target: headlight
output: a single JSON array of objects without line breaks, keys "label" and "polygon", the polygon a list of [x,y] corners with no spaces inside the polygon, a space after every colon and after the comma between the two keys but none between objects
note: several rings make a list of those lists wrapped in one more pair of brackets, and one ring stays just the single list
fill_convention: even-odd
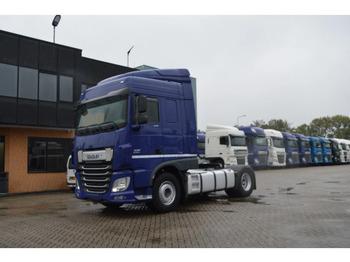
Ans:
[{"label": "headlight", "polygon": [[80,190],[80,188],[77,178],[76,180],[76,189],[79,190]]},{"label": "headlight", "polygon": [[118,192],[125,191],[128,187],[130,183],[130,177],[123,177],[125,178],[121,178],[114,181],[112,189],[112,192]]}]

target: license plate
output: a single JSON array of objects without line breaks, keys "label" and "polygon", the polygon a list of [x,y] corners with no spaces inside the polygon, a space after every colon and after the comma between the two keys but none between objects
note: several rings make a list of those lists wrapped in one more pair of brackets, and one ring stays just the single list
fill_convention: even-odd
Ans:
[{"label": "license plate", "polygon": [[71,177],[70,176],[69,181],[75,181],[75,177]]}]

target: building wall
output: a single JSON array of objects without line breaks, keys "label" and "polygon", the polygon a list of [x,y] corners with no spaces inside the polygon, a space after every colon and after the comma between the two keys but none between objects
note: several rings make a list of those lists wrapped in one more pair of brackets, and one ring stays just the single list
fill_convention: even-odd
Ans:
[{"label": "building wall", "polygon": [[[66,185],[66,172],[39,172],[32,169],[33,163],[28,157],[29,138],[66,138],[73,139],[75,126],[74,105],[79,100],[81,92],[87,88],[96,85],[99,81],[112,76],[136,70],[131,68],[83,57],[81,56],[82,50],[48,42],[0,30],[0,150],[5,147],[4,162],[0,158],[0,171],[8,172],[8,193],[18,193],[69,189]],[[71,151],[65,150],[60,162],[67,159]],[[32,151],[30,159],[35,159]],[[2,151],[0,157],[3,158]],[[28,171],[30,165],[31,172]]]},{"label": "building wall", "polygon": [[28,137],[37,137],[60,138],[69,138],[73,139],[74,135],[74,132],[65,130],[58,130],[40,129],[28,128],[6,127],[0,127],[0,135],[5,137],[5,163],[4,170],[9,173],[8,189],[8,193],[15,193],[32,192],[45,191],[64,190],[69,188],[66,185],[66,172],[44,173],[28,173]]}]

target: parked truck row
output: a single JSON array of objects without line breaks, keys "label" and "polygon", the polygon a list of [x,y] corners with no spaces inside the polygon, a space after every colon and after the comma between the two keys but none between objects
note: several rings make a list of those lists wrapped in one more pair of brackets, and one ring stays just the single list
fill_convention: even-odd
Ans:
[{"label": "parked truck row", "polygon": [[[77,120],[72,157],[76,180],[75,189],[76,198],[100,203],[111,209],[124,204],[145,202],[152,210],[160,213],[169,212],[177,209],[181,201],[192,195],[224,190],[230,197],[248,197],[256,187],[255,173],[248,165],[248,151],[245,145],[246,141],[244,132],[233,128],[222,130],[216,126],[208,127],[204,146],[200,144],[200,149],[205,149],[208,159],[206,164],[199,164],[198,157],[196,116],[194,100],[189,71],[184,69],[163,70],[165,69],[132,72],[112,77],[102,81],[95,86],[83,92],[76,106]],[[214,164],[210,163],[214,156],[205,143],[219,143],[223,149],[230,147],[235,153],[235,157],[228,157]],[[229,131],[230,135],[221,138]]]},{"label": "parked truck row", "polygon": [[[262,168],[271,167],[298,166],[325,164],[329,164],[350,163],[350,140],[334,138],[308,137],[301,134],[293,134],[270,129],[264,129],[257,127],[242,127],[236,128],[224,126],[216,126],[216,133],[217,137],[215,138],[212,133],[213,125],[208,125],[207,129],[208,135],[198,134],[198,143],[201,144],[201,153],[198,155],[201,163],[209,162],[213,164],[218,162],[223,168],[227,165],[238,163],[238,158],[241,157],[236,151],[234,143],[226,143],[230,138],[235,136],[238,129],[244,132],[241,135],[240,152],[246,152],[249,166]],[[228,132],[225,135],[224,131]]]}]

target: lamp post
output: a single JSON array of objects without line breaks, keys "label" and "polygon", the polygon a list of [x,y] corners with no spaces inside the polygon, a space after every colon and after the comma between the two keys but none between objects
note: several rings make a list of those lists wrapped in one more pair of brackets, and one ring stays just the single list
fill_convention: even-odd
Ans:
[{"label": "lamp post", "polygon": [[241,115],[243,116],[238,116],[237,119],[237,127],[239,127],[239,118],[246,117],[246,115]]},{"label": "lamp post", "polygon": [[127,67],[129,67],[129,55],[134,46],[132,46],[127,53]]},{"label": "lamp post", "polygon": [[52,24],[54,28],[53,39],[53,43],[55,43],[55,29],[58,24],[59,24],[61,17],[60,15],[56,15],[53,20],[52,23]]}]

